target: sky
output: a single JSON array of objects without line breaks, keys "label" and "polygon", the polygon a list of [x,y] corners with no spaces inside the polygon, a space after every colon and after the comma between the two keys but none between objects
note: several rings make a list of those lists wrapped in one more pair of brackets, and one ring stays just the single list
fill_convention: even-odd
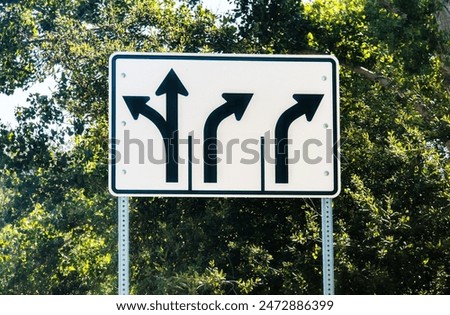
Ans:
[{"label": "sky", "polygon": [[[45,95],[49,95],[54,87],[54,82],[52,79],[48,79],[43,82],[34,85],[26,91],[24,91],[21,89],[16,89],[13,95],[8,96],[0,93],[0,121],[5,124],[10,125],[13,127],[17,125],[14,115],[14,111],[17,106],[26,106],[28,97],[30,93],[39,93]],[[221,13],[229,10],[234,7],[226,0],[203,0],[204,5],[208,8],[215,13]]]},{"label": "sky", "polygon": [[43,82],[34,85],[26,91],[24,91],[21,89],[16,89],[13,95],[8,96],[0,93],[0,121],[7,125],[16,126],[17,124],[14,115],[14,109],[18,106],[26,106],[28,96],[32,93],[39,93],[43,95],[50,95],[53,87],[54,90],[54,81],[51,79],[47,79]]}]

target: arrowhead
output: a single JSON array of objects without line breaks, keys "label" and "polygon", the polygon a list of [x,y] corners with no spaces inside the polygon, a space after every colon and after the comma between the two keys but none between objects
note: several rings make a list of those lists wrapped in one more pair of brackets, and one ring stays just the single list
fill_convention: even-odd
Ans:
[{"label": "arrowhead", "polygon": [[142,111],[146,105],[146,104],[150,99],[150,97],[146,96],[123,96],[123,98],[132,116],[136,121],[142,112]]},{"label": "arrowhead", "polygon": [[311,121],[315,114],[322,99],[324,95],[322,94],[294,94],[293,97],[298,103],[302,108],[306,117],[307,121]]},{"label": "arrowhead", "polygon": [[182,83],[173,69],[171,69],[156,91],[155,93],[157,96],[171,92],[173,92],[186,96],[189,94],[188,92]]},{"label": "arrowhead", "polygon": [[223,92],[222,97],[226,100],[230,110],[232,110],[235,115],[237,121],[240,121],[253,95],[253,93],[224,93]]}]

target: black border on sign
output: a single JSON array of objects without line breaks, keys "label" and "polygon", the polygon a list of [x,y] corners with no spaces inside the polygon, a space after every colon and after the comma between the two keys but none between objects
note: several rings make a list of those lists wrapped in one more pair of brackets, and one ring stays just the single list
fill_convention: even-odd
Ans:
[{"label": "black border on sign", "polygon": [[[200,54],[196,55],[190,54],[174,54],[128,53],[114,53],[110,59],[110,115],[109,119],[110,125],[110,136],[111,140],[116,139],[116,59],[139,59],[194,60],[217,61],[246,61],[250,62],[254,61],[289,62],[328,62],[332,64],[333,132],[333,151],[334,189],[330,191],[271,191],[265,190],[263,185],[261,191],[254,191],[242,190],[238,191],[224,190],[192,190],[192,186],[185,190],[129,190],[116,188],[116,161],[115,156],[111,157],[109,169],[109,188],[111,193],[116,196],[154,196],[217,197],[336,197],[340,191],[340,173],[339,152],[336,144],[339,140],[338,135],[339,124],[338,123],[338,67],[337,60],[330,56],[309,56],[305,55],[301,56],[287,55],[240,55],[222,54],[224,55]],[[115,141],[111,141],[111,145],[110,152],[115,152],[116,146]],[[193,178],[188,178],[190,184]],[[191,170],[189,176],[192,177]]]}]

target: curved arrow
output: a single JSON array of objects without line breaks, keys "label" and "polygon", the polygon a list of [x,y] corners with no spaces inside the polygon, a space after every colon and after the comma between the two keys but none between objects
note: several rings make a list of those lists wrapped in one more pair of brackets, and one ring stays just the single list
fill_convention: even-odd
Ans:
[{"label": "curved arrow", "polygon": [[[148,119],[153,122],[160,132],[164,143],[166,160],[166,182],[177,182],[178,178],[173,176],[174,172],[177,175],[178,171],[178,165],[172,163],[170,158],[173,150],[172,145],[169,138],[170,134],[168,124],[164,118],[155,110],[146,104],[151,98],[147,96],[122,96],[125,102],[129,109],[132,116],[136,121],[141,114]],[[173,168],[177,169],[174,171]]]},{"label": "curved arrow", "polygon": [[307,121],[311,121],[313,118],[324,95],[316,94],[294,94],[293,97],[298,103],[288,109],[281,115],[276,124],[275,131],[275,179],[276,183],[288,183],[289,176],[288,175],[288,131],[291,124],[297,119],[303,115],[306,116]]},{"label": "curved arrow", "polygon": [[217,132],[219,125],[224,119],[233,114],[234,114],[237,121],[240,121],[253,95],[252,93],[223,93],[222,96],[227,102],[213,111],[208,117],[205,123],[204,130],[203,159],[204,157],[204,182],[211,183],[217,182]]},{"label": "curved arrow", "polygon": [[139,117],[139,115],[143,115],[148,119],[153,122],[160,132],[163,139],[168,138],[169,135],[167,123],[163,117],[155,110],[147,105],[147,103],[151,98],[147,96],[122,96],[134,120],[137,120]]}]

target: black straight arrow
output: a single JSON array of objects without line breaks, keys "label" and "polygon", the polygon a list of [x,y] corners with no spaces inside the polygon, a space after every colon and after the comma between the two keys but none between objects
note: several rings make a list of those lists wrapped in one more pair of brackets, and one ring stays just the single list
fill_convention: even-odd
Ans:
[{"label": "black straight arrow", "polygon": [[186,96],[189,94],[177,75],[173,69],[171,69],[154,94],[158,96],[166,94],[166,99],[167,131],[169,136],[163,139],[166,145],[166,182],[178,182],[178,157],[179,148],[178,113],[178,94]]},{"label": "black straight arrow", "polygon": [[306,116],[307,121],[311,121],[314,116],[323,97],[323,95],[317,94],[294,94],[293,97],[298,103],[288,109],[281,115],[276,124],[275,131],[275,179],[276,183],[288,183],[289,178],[288,173],[288,131],[291,124],[297,119],[303,115]]},{"label": "black straight arrow", "polygon": [[155,94],[158,96],[166,94],[166,103],[167,121],[169,125],[169,129],[173,131],[178,129],[178,94],[185,96],[188,96],[188,92],[173,69],[171,69],[156,91]]},{"label": "black straight arrow", "polygon": [[204,160],[204,182],[209,183],[217,183],[217,131],[220,123],[230,115],[234,114],[237,121],[240,121],[253,95],[252,93],[223,93],[222,96],[226,101],[225,103],[213,111],[208,117],[205,123],[204,130],[203,158]]}]

